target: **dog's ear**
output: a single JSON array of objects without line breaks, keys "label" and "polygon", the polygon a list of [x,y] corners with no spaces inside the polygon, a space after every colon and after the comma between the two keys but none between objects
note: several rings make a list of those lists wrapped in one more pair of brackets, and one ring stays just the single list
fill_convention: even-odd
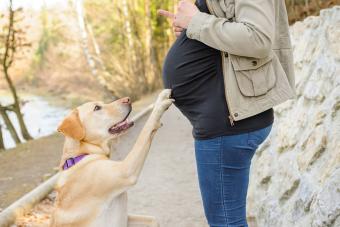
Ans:
[{"label": "dog's ear", "polygon": [[66,136],[70,137],[76,140],[81,141],[85,136],[85,130],[80,120],[78,111],[79,110],[75,109],[65,118],[59,126],[57,130]]}]

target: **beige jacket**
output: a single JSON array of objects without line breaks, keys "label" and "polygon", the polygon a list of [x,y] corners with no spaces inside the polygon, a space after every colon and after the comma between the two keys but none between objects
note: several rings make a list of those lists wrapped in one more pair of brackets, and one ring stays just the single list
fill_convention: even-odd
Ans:
[{"label": "beige jacket", "polygon": [[292,50],[289,33],[289,28],[287,14],[284,0],[206,0],[209,9],[212,15],[206,13],[198,12],[192,19],[187,29],[186,33],[189,38],[198,40],[212,47],[221,51],[221,55],[223,62],[223,69],[226,99],[230,113],[229,120],[233,126],[235,121],[244,119],[262,112],[288,100],[296,97],[295,88],[295,81]]}]

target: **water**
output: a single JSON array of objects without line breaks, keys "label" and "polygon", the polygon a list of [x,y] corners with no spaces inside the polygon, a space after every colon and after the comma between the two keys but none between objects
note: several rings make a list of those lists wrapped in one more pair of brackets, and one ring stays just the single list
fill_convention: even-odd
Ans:
[{"label": "water", "polygon": [[[22,106],[22,111],[25,122],[29,132],[34,139],[49,135],[55,133],[58,125],[65,116],[69,111],[68,109],[54,106],[50,105],[44,98],[36,96],[31,96],[27,95],[20,98],[26,103]],[[6,128],[1,117],[0,118],[0,123],[3,127],[4,142],[6,149],[15,147],[15,143],[11,136],[9,132]],[[11,112],[10,111],[9,116],[17,131],[20,132],[20,128],[14,112]],[[3,106],[12,102],[11,96],[1,95],[0,101]],[[22,137],[19,132],[20,138],[24,141]]]}]

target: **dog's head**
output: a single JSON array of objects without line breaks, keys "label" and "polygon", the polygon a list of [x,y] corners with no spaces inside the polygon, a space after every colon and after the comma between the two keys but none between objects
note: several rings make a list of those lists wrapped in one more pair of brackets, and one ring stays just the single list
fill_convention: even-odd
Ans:
[{"label": "dog's head", "polygon": [[129,121],[128,117],[132,109],[130,99],[128,98],[122,98],[106,105],[102,102],[92,102],[86,103],[78,107],[67,116],[58,127],[58,131],[66,136],[78,141],[82,141],[93,144],[99,145],[108,140],[115,137],[124,132],[132,126],[133,126],[133,122]]}]

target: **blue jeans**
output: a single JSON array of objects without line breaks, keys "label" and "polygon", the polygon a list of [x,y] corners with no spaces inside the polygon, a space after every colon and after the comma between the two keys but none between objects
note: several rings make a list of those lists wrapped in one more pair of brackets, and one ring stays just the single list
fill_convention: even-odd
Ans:
[{"label": "blue jeans", "polygon": [[205,214],[209,224],[212,227],[247,227],[246,214],[246,201],[249,179],[249,171],[252,157],[258,147],[267,137],[271,131],[272,125],[252,132],[228,136],[223,136],[206,140],[195,140],[195,151],[200,189],[204,207]]}]

